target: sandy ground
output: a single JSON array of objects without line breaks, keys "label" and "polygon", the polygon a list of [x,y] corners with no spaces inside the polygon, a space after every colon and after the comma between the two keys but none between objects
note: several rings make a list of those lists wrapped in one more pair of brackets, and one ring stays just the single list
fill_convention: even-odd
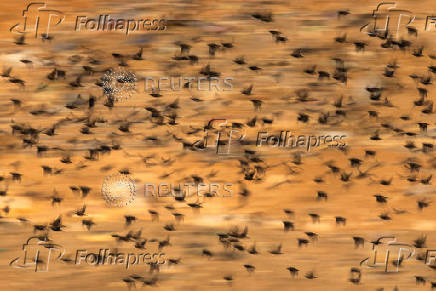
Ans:
[{"label": "sandy ground", "polygon": [[[13,67],[10,76],[1,76],[0,96],[0,181],[2,217],[0,221],[0,281],[2,290],[116,290],[151,288],[166,290],[379,290],[428,290],[436,279],[435,271],[418,258],[428,250],[436,249],[436,223],[432,201],[435,189],[431,182],[421,182],[435,173],[436,161],[434,151],[422,151],[423,143],[433,145],[436,134],[434,113],[421,112],[433,101],[434,84],[419,83],[427,76],[435,77],[427,68],[434,65],[436,29],[425,31],[426,16],[435,14],[433,1],[399,1],[398,8],[414,12],[417,35],[408,35],[404,26],[397,37],[411,41],[410,48],[381,48],[382,40],[360,31],[361,26],[372,22],[371,15],[378,1],[309,1],[88,1],[48,1],[47,8],[64,12],[65,21],[51,30],[52,41],[27,36],[23,45],[16,44],[19,35],[9,31],[10,26],[23,21],[21,14],[28,2],[2,1],[0,60],[4,68]],[[46,231],[34,231],[33,225],[47,225],[49,240],[65,249],[64,257],[74,260],[77,250],[84,249],[92,253],[104,248],[126,253],[157,252],[157,242],[169,239],[171,244],[161,249],[168,261],[152,273],[149,265],[135,265],[127,269],[122,265],[99,266],[79,265],[64,260],[50,261],[48,272],[34,272],[34,268],[12,268],[9,262],[23,255],[22,246],[31,235],[42,236]],[[161,91],[157,98],[144,91],[143,77],[196,76],[207,64],[223,78],[232,77],[232,90],[200,90]],[[229,197],[191,197],[179,202],[170,197],[144,197],[144,183],[180,183],[193,176],[201,176],[206,183],[232,183],[233,196]],[[166,31],[135,31],[128,35],[118,32],[74,31],[75,19],[79,15],[97,18],[101,14],[110,14],[114,18],[137,19],[150,17],[168,20]],[[427,242],[412,257],[403,261],[398,272],[384,272],[384,266],[371,268],[359,262],[373,255],[373,241],[382,236],[394,236],[398,242],[414,246],[416,239],[424,235]],[[287,130],[299,135],[346,135],[346,150],[319,146],[310,150],[256,146],[253,142],[261,130],[276,134]],[[190,144],[203,139],[204,129],[210,119],[224,119],[235,127],[240,123],[250,144],[234,141],[229,155],[217,155],[213,146],[199,151],[182,145],[180,138]],[[125,208],[107,207],[101,192],[102,183],[107,176],[128,169],[137,186],[136,199]],[[115,102],[112,108],[105,106],[107,97],[97,83],[108,68],[133,72],[138,78],[136,89],[128,99]],[[125,235],[142,229],[141,237],[148,240],[145,249],[135,248],[135,239],[119,242],[112,235]],[[236,227],[241,231],[247,226],[248,234],[224,246],[216,233],[227,233]],[[25,146],[24,141],[31,136],[11,130],[13,125],[38,129],[36,144]],[[198,63],[173,58],[181,54],[177,41],[191,45],[190,54],[198,57]],[[333,79],[336,63],[332,58],[341,58],[347,71],[347,83]],[[89,159],[89,151],[103,145],[120,145],[109,153],[100,153],[95,160]],[[372,101],[366,87],[384,87],[379,103]],[[55,69],[66,71],[66,77],[51,81],[46,76]],[[350,268],[360,268],[361,282],[350,283]],[[106,121],[89,128],[90,134],[80,133],[86,122],[98,119]],[[418,87],[428,90],[423,106],[413,104],[419,97]],[[71,186],[88,186],[91,190],[86,197],[71,190]],[[60,215],[63,226],[61,231],[53,231],[48,225]],[[251,14],[271,12],[272,22],[257,20]],[[395,74],[392,78],[384,76],[386,65],[396,63]],[[286,42],[276,42],[269,30],[280,31]],[[221,44],[214,57],[209,54],[209,43]],[[365,244],[356,248],[352,237],[363,237]],[[295,230],[284,231],[283,221],[293,222]],[[81,224],[84,218],[95,223],[89,231]],[[126,226],[124,215],[134,215],[137,220]],[[426,285],[416,285],[415,275],[425,277]],[[162,120],[153,116],[145,107],[156,108]],[[318,80],[318,71],[328,72],[331,78]],[[297,48],[302,48],[302,59],[290,56]],[[375,193],[387,197],[387,203],[377,203]],[[356,51],[354,42],[365,42],[365,50]],[[13,77],[25,80],[25,86],[9,82]],[[350,158],[361,159],[361,166],[351,167]],[[323,113],[328,114],[327,123],[321,124],[317,119]],[[244,172],[256,171],[253,181],[245,178]],[[286,268],[292,266],[300,271],[294,278]],[[239,65],[232,61],[243,55],[246,65]],[[80,87],[70,86],[80,74],[82,78]],[[89,109],[88,97],[96,96],[95,106]],[[308,114],[307,123],[297,120],[300,113]],[[408,169],[412,161],[422,166],[416,171]],[[318,190],[327,193],[328,199],[317,199]],[[159,220],[153,220],[148,210],[159,212]],[[143,48],[142,61],[131,58]],[[414,56],[413,51],[423,46],[423,56]],[[121,54],[127,66],[119,67],[121,60],[112,53]],[[84,75],[83,65],[92,67],[93,73]],[[37,146],[46,146],[49,150],[37,155]],[[428,123],[427,132],[421,131],[417,123]],[[337,225],[336,217],[346,218],[346,225]],[[256,110],[251,100],[261,100],[261,108]],[[62,198],[62,203],[51,205],[53,196]],[[84,205],[86,216],[73,214]],[[314,223],[308,214],[319,214],[320,220]],[[185,215],[183,221],[177,222],[173,213]],[[47,135],[47,130],[56,124],[55,135]],[[308,245],[299,247],[298,239],[307,239]],[[410,149],[403,146],[411,140],[417,147]],[[52,174],[44,174],[42,166],[51,167]],[[21,181],[14,180],[11,173],[22,174]],[[347,39],[342,43],[333,40],[345,34]],[[308,92],[307,100],[298,99],[302,92]],[[311,239],[306,232],[317,233],[318,239]],[[255,116],[257,121],[253,128],[247,125]],[[241,94],[252,84],[251,95]],[[233,43],[233,48],[223,48],[221,43]],[[370,140],[377,130],[381,140]],[[254,244],[259,254],[247,252]],[[281,244],[281,254],[270,253]],[[245,265],[255,266],[254,272],[247,272]],[[376,111],[379,117],[370,117],[367,111]],[[168,224],[176,227],[172,232],[163,228]],[[375,156],[364,156],[368,150],[377,152]],[[340,10],[348,11],[349,15],[337,16]],[[383,106],[385,96],[393,106]],[[342,96],[342,107],[333,105]],[[262,118],[273,119],[273,124],[262,122]],[[20,100],[21,106],[14,105],[10,99]],[[64,107],[76,101],[76,109]],[[143,285],[155,277],[155,285]],[[129,132],[118,129],[127,123]],[[190,203],[202,205],[199,209],[191,208]],[[379,183],[393,178],[389,186]],[[248,66],[256,66],[262,69],[254,72]],[[62,163],[64,157],[70,157],[71,163]],[[255,158],[245,150],[256,150]],[[418,201],[428,205],[420,210]],[[380,219],[381,214],[387,215],[391,220]],[[172,125],[170,115],[178,115]],[[348,182],[340,179],[350,173]],[[293,214],[285,214],[284,209],[292,210]],[[396,269],[389,260],[390,271]],[[32,60],[27,65],[19,60]],[[310,271],[316,278],[307,278]],[[177,100],[177,106],[167,107]],[[422,78],[411,78],[412,73]]]}]

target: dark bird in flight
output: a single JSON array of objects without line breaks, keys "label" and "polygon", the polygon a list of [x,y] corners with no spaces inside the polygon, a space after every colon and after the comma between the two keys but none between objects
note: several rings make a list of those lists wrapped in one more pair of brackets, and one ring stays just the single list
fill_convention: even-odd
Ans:
[{"label": "dark bird in flight", "polygon": [[273,20],[272,13],[266,12],[262,13],[255,13],[251,15],[254,18],[262,21],[263,22],[273,22]]},{"label": "dark bird in flight", "polygon": [[296,277],[298,274],[299,270],[296,268],[291,266],[286,268],[288,270],[289,270],[291,277]]},{"label": "dark bird in flight", "polygon": [[355,236],[356,237],[353,237],[354,244],[355,248],[358,248],[360,246],[364,247],[364,240],[365,242],[364,238]]},{"label": "dark bird in flight", "polygon": [[289,221],[283,221],[284,231],[295,230],[294,223],[293,223]]},{"label": "dark bird in flight", "polygon": [[253,273],[255,270],[255,266],[254,266],[250,264],[245,264],[243,265],[245,269],[246,269],[248,273]]},{"label": "dark bird in flight", "polygon": [[54,231],[61,231],[64,226],[65,228],[65,225],[62,225],[62,223],[61,216],[60,216],[52,222],[50,224],[50,229]]},{"label": "dark bird in flight", "polygon": [[83,219],[82,221],[82,225],[85,226],[88,231],[90,231],[92,226],[95,225],[95,222],[91,221],[93,220],[87,219]]}]

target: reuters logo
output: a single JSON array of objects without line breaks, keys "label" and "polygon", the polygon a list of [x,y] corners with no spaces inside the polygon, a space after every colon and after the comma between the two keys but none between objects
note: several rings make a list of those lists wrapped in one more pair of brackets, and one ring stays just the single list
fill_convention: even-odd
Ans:
[{"label": "reuters logo", "polygon": [[136,187],[134,182],[132,178],[126,175],[122,174],[115,174],[110,176],[106,177],[102,185],[102,195],[108,206],[113,207],[123,207],[131,203],[135,199],[136,195]]},{"label": "reuters logo", "polygon": [[105,73],[105,75],[101,78],[103,86],[103,93],[115,101],[125,100],[131,97],[136,91],[136,84],[137,80],[136,75],[132,72],[121,69],[113,70],[111,69]]}]

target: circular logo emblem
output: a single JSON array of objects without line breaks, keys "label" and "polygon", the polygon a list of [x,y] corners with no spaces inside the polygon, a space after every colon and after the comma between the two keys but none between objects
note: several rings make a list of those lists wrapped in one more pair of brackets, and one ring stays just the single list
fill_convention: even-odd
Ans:
[{"label": "circular logo emblem", "polygon": [[123,99],[127,99],[132,96],[136,89],[136,84],[137,80],[136,76],[133,72],[127,71],[120,69],[115,70],[109,69],[101,79],[103,84],[103,93],[111,98],[115,101],[119,101]]},{"label": "circular logo emblem", "polygon": [[135,199],[136,195],[136,187],[134,182],[132,178],[127,175],[121,174],[113,174],[113,175],[106,177],[102,185],[102,195],[108,206],[115,207],[123,207],[131,203]]}]

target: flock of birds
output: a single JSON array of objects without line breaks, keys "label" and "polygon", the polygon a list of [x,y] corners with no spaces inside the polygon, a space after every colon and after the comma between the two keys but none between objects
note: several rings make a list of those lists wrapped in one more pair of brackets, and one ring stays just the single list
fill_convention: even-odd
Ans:
[{"label": "flock of birds", "polygon": [[[112,155],[121,152],[126,159],[139,160],[138,167],[118,169],[119,173],[133,176],[143,168],[163,168],[162,180],[181,174],[180,181],[198,184],[212,180],[219,175],[219,170],[192,174],[179,163],[181,158],[208,156],[212,165],[223,163],[225,167],[237,167],[239,171],[234,179],[240,188],[234,200],[238,201],[235,212],[246,209],[259,197],[253,187],[270,183],[268,172],[286,171],[286,179],[270,184],[269,191],[299,182],[298,178],[310,180],[313,199],[321,210],[337,195],[327,189],[332,184],[347,190],[355,183],[367,183],[379,189],[377,193],[363,194],[373,200],[371,207],[382,207],[384,212],[373,214],[380,224],[411,213],[392,202],[401,184],[432,187],[432,173],[436,167],[434,151],[434,112],[431,94],[436,67],[434,63],[436,56],[419,43],[418,30],[408,26],[408,39],[397,39],[388,33],[374,31],[351,40],[345,32],[331,40],[328,59],[311,64],[306,60],[324,49],[301,47],[283,32],[271,28],[275,21],[273,13],[252,13],[246,21],[258,26],[271,36],[271,55],[277,47],[289,46],[290,52],[281,66],[292,67],[287,61],[302,65],[297,74],[311,82],[283,97],[265,98],[256,93],[256,78],[272,68],[244,55],[228,58],[229,53],[238,49],[238,41],[217,41],[206,43],[199,37],[173,42],[175,54],[168,62],[168,69],[186,67],[207,78],[224,76],[212,63],[217,58],[229,67],[252,75],[252,82],[235,93],[235,100],[246,105],[246,121],[231,121],[229,128],[260,130],[284,120],[286,111],[294,113],[292,122],[303,127],[330,130],[334,128],[349,132],[356,128],[371,146],[355,152],[352,138],[344,148],[324,149],[314,153],[292,150],[284,161],[272,162],[273,157],[255,147],[255,140],[236,141],[242,153],[235,158],[219,160],[201,139],[204,131],[217,133],[220,129],[204,120],[204,126],[190,124],[184,107],[194,107],[198,114],[207,114],[207,104],[213,101],[197,96],[182,101],[171,97],[172,93],[155,90],[147,95],[147,104],[141,108],[133,107],[132,112],[115,121],[111,116],[124,101],[117,99],[115,89],[107,81],[107,75],[120,69],[131,73],[150,57],[142,46],[129,53],[112,52],[110,60],[90,54],[71,55],[65,68],[55,62],[45,63],[51,69],[34,92],[46,92],[53,86],[65,86],[72,92],[83,90],[61,106],[48,104],[36,108],[20,97],[10,97],[9,131],[3,130],[1,134],[10,141],[2,145],[3,155],[10,151],[32,153],[43,162],[30,168],[41,167],[41,176],[62,176],[70,172],[85,171],[94,164],[101,164]],[[289,205],[283,208],[281,227],[273,231],[298,234],[295,241],[279,242],[270,249],[260,249],[250,237],[247,225],[232,226],[228,231],[216,230],[216,243],[202,249],[197,258],[205,264],[213,264],[220,247],[233,255],[232,259],[255,281],[258,266],[246,257],[266,256],[286,256],[283,246],[304,248],[324,240],[322,234],[304,228],[296,221],[304,216],[315,226],[331,218],[325,218],[320,210],[303,213]],[[154,242],[160,251],[170,249],[177,243],[172,240],[187,219],[194,219],[215,202],[213,193],[205,193],[204,199],[184,197],[182,189],[175,187],[177,194],[172,202],[149,209],[146,217],[131,214],[126,207],[124,218],[126,233],[108,233],[114,241],[140,250]],[[68,232],[68,220],[79,219],[85,230],[91,232],[100,225],[93,217],[87,200],[99,195],[98,187],[84,184],[68,185],[73,196],[57,189],[47,196],[47,206],[58,208],[72,198],[84,204],[73,211],[69,210],[44,222],[34,222],[29,216],[14,217],[25,225],[33,224],[33,232],[41,241],[50,242],[52,233]],[[364,56],[370,50],[391,52],[405,59],[425,59],[426,65],[420,73],[410,72],[409,76],[416,88],[416,96],[411,101],[392,97],[392,87],[406,88],[406,81],[397,76],[407,71],[398,58],[390,60],[376,78],[380,82],[361,86],[359,93],[367,99],[345,96],[340,92],[355,81],[356,59]],[[150,264],[149,271],[141,275],[131,274],[121,279],[130,290],[139,286],[159,286],[162,271],[158,264]],[[26,173],[13,169],[0,177],[2,201],[18,195],[13,188],[26,180]],[[315,268],[292,263],[280,266],[292,282],[300,277],[310,280],[321,279]],[[390,165],[378,151],[383,149],[383,142],[393,140],[402,142],[402,160]],[[29,90],[26,77],[15,74],[13,67],[6,67],[1,75],[1,79],[19,87],[10,90]],[[137,146],[128,143],[140,136],[139,147],[176,148],[172,157],[158,152],[149,155],[131,154]],[[324,161],[321,167],[322,174],[314,176],[303,166],[324,153],[328,157],[332,151],[341,153],[337,158]],[[144,222],[162,225],[162,238],[145,238],[142,226],[133,231],[134,226]],[[406,196],[409,202],[413,199],[417,210],[412,214],[418,216],[432,206],[432,200],[425,193],[417,198]],[[348,284],[365,285],[364,272],[357,263],[349,269]],[[417,260],[423,261],[428,242],[425,234],[411,242],[418,251]],[[349,236],[349,244],[358,249],[367,243],[378,244],[358,234]],[[337,214],[330,219],[338,229],[346,229],[351,218]],[[416,273],[416,284],[436,287],[436,279]],[[31,50],[32,46],[24,36],[15,39],[16,49]],[[237,282],[240,275],[229,274],[220,278],[230,286]],[[167,265],[184,265],[183,256],[168,258]],[[3,205],[1,219],[11,218],[12,206]],[[337,11],[338,20],[344,21],[353,14],[347,10]],[[21,59],[20,63],[32,68],[37,61],[33,59]],[[119,84],[137,81],[124,75],[116,80]],[[139,126],[148,126],[160,134],[146,134]],[[67,140],[57,139],[67,131],[73,132],[73,137]],[[283,101],[279,111],[270,112],[270,107]],[[43,41],[56,44],[56,37],[44,37]],[[333,96],[323,100],[318,95],[324,91]],[[330,47],[340,48],[348,53],[336,54]],[[232,101],[222,101],[222,110],[232,105]],[[162,223],[161,216],[169,214],[173,219]],[[110,165],[100,168],[103,174],[113,169]],[[207,50],[207,56],[194,53],[203,48]],[[31,118],[46,120],[42,127]],[[187,82],[182,85],[186,93],[191,84]],[[85,90],[92,87],[95,93],[83,94]],[[72,258],[64,257],[63,262],[72,263]],[[24,114],[28,115],[28,121],[19,119]],[[109,132],[102,134],[101,128],[109,128]],[[1,166],[19,168],[18,164]],[[354,58],[349,66],[347,56]],[[58,163],[45,157],[58,158]],[[379,171],[384,166],[392,169]]]}]

